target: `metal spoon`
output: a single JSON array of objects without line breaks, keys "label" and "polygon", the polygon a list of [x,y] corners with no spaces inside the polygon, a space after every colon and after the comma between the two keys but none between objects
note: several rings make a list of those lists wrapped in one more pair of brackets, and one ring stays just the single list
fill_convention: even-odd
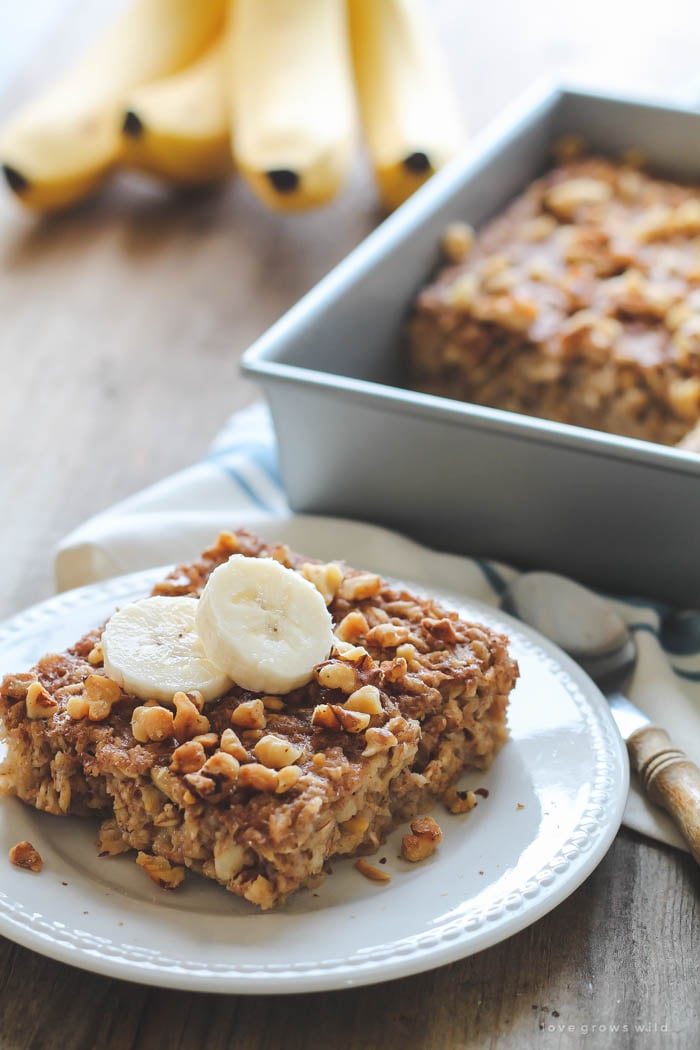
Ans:
[{"label": "metal spoon", "polygon": [[593,679],[608,699],[614,719],[627,746],[632,766],[639,773],[642,786],[650,800],[666,809],[677,825],[696,861],[700,864],[700,769],[679,750],[674,747],[666,731],[654,725],[621,691],[629,680],[637,659],[636,643],[625,622],[610,604],[577,583],[552,573],[532,572],[523,574],[509,585],[501,599],[502,608],[532,626],[571,655]]}]

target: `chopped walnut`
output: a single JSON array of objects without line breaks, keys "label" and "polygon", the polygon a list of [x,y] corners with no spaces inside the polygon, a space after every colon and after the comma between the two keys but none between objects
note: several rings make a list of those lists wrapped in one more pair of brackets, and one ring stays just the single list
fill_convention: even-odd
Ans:
[{"label": "chopped walnut", "polygon": [[91,650],[88,654],[87,661],[92,666],[98,666],[104,663],[104,656],[102,646],[99,641]]},{"label": "chopped walnut", "polygon": [[216,751],[205,763],[199,771],[202,775],[214,779],[218,790],[223,790],[231,787],[238,779],[240,768],[240,763],[234,756],[222,751]]},{"label": "chopped walnut", "polygon": [[276,791],[279,784],[279,775],[277,771],[261,764],[255,763],[252,763],[241,766],[238,778],[238,786],[248,788],[259,791],[268,791],[272,792]]},{"label": "chopped walnut", "polygon": [[87,718],[90,708],[89,702],[83,694],[78,696],[71,696],[68,700],[66,706],[66,711],[69,717],[73,720],[81,720]]},{"label": "chopped walnut", "polygon": [[275,734],[267,734],[258,741],[254,748],[254,756],[265,766],[279,770],[294,764],[302,756],[302,749],[294,745],[289,741]]},{"label": "chopped walnut", "polygon": [[205,750],[216,747],[219,743],[219,737],[217,733],[211,731],[201,734],[199,734],[192,738],[193,742],[200,744]]},{"label": "chopped walnut", "polygon": [[321,704],[315,707],[312,713],[311,722],[312,725],[337,731],[340,727],[340,723],[335,712],[335,705]]},{"label": "chopped walnut", "polygon": [[379,575],[368,573],[363,573],[356,575],[346,577],[340,587],[339,592],[339,596],[349,601],[360,601],[374,597],[379,594],[381,586],[381,581]]},{"label": "chopped walnut", "polygon": [[174,890],[183,882],[185,875],[184,867],[172,865],[166,858],[138,852],[135,863],[146,872],[151,880],[163,889]]},{"label": "chopped walnut", "polygon": [[371,727],[366,730],[365,737],[367,743],[365,748],[362,753],[363,757],[371,757],[377,754],[385,751],[396,745],[398,741],[396,737],[390,730],[380,727]]},{"label": "chopped walnut", "polygon": [[41,871],[43,867],[43,860],[40,854],[29,841],[24,840],[18,843],[11,848],[9,852],[9,858],[13,865],[37,873]]},{"label": "chopped walnut", "polygon": [[391,874],[376,867],[363,858],[359,858],[355,863],[354,867],[365,877],[371,881],[385,883],[391,881]]},{"label": "chopped walnut", "polygon": [[443,233],[441,246],[443,253],[450,262],[458,264],[464,261],[470,253],[473,247],[475,239],[475,233],[473,227],[464,222],[455,221],[449,224]]},{"label": "chopped walnut", "polygon": [[174,719],[174,734],[177,740],[181,742],[187,741],[198,735],[209,733],[210,725],[208,718],[201,713],[202,701],[201,693],[193,692],[189,693],[178,692],[173,695],[173,701],[176,711]]},{"label": "chopped walnut", "polygon": [[323,564],[304,563],[301,567],[301,572],[304,577],[315,586],[322,596],[327,606],[331,604],[343,580],[343,571],[339,565],[333,563]]},{"label": "chopped walnut", "polygon": [[262,700],[258,698],[252,700],[241,702],[231,715],[231,720],[232,724],[244,729],[264,729],[266,725],[266,718],[265,709]]},{"label": "chopped walnut", "polygon": [[346,709],[339,705],[332,705],[322,704],[315,707],[311,718],[312,725],[334,730],[342,729],[351,733],[357,733],[367,728],[370,720],[370,715],[360,712]]},{"label": "chopped walnut", "polygon": [[345,709],[363,713],[373,716],[380,715],[382,711],[381,693],[377,687],[370,685],[366,685],[354,691],[342,705]]},{"label": "chopped walnut", "polygon": [[50,694],[41,683],[37,681],[33,681],[28,687],[25,700],[27,717],[33,720],[49,719],[58,708],[58,703]]},{"label": "chopped walnut", "polygon": [[214,847],[214,867],[216,876],[219,881],[227,882],[239,874],[245,864],[246,851],[244,846],[226,839],[217,840]]},{"label": "chopped walnut", "polygon": [[453,786],[446,791],[443,796],[443,801],[446,807],[451,813],[456,814],[468,812],[477,805],[477,798],[474,792],[470,790],[460,790]]},{"label": "chopped walnut", "polygon": [[144,706],[136,707],[132,713],[131,724],[131,729],[135,740],[140,743],[159,742],[174,736],[174,717],[172,711],[158,705],[148,707]]},{"label": "chopped walnut", "polygon": [[170,768],[173,772],[182,773],[191,773],[199,771],[206,761],[206,756],[203,745],[192,740],[182,744],[173,751]]},{"label": "chopped walnut", "polygon": [[185,796],[185,803],[190,804],[198,798],[205,800],[219,794],[219,790],[216,782],[213,777],[206,776],[200,772],[193,772],[184,775],[184,780],[189,790],[190,794]]},{"label": "chopped walnut", "polygon": [[355,646],[342,642],[338,642],[337,645],[339,658],[344,661],[353,664],[358,664],[369,659],[370,667],[374,662],[371,657],[366,648],[362,646]]},{"label": "chopped walnut", "polygon": [[601,204],[606,203],[612,196],[612,188],[610,184],[602,180],[586,176],[567,179],[552,186],[545,194],[544,201],[547,208],[560,220],[568,221],[573,219],[578,209],[584,205]]},{"label": "chopped walnut", "polygon": [[85,682],[85,695],[89,705],[88,716],[90,721],[102,721],[109,717],[114,704],[120,701],[122,697],[121,689],[117,683],[102,675],[89,675]]},{"label": "chopped walnut", "polygon": [[403,836],[402,841],[402,854],[405,859],[412,862],[418,862],[425,859],[434,853],[436,848],[442,837],[441,829],[435,820],[429,816],[413,820],[410,825],[412,834]]},{"label": "chopped walnut", "polygon": [[370,720],[370,714],[355,710],[348,709],[338,705],[332,705],[334,714],[336,715],[342,729],[350,733],[360,733],[368,727]]},{"label": "chopped walnut", "polygon": [[422,625],[428,633],[442,643],[449,645],[454,645],[457,641],[457,634],[456,634],[453,621],[446,617],[440,619],[426,618],[422,620]]},{"label": "chopped walnut", "polygon": [[408,626],[404,625],[397,626],[391,623],[379,624],[372,628],[367,634],[366,640],[369,644],[378,646],[382,648],[395,648],[407,641],[410,635],[410,631]]},{"label": "chopped walnut", "polygon": [[369,630],[369,625],[366,618],[363,613],[358,610],[353,610],[344,617],[337,626],[335,630],[336,637],[345,642],[353,643],[358,639],[366,635]]},{"label": "chopped walnut", "polygon": [[286,792],[297,783],[302,775],[302,771],[299,766],[291,765],[279,770],[277,786],[275,790],[278,795]]},{"label": "chopped walnut", "polygon": [[285,706],[284,700],[278,696],[266,695],[261,698],[264,707],[266,711],[278,712],[284,710]]},{"label": "chopped walnut", "polygon": [[226,728],[221,735],[220,747],[221,751],[230,754],[241,762],[248,760],[248,754],[246,749],[235,732],[231,728]]},{"label": "chopped walnut", "polygon": [[348,694],[354,692],[357,685],[357,675],[354,667],[345,661],[339,659],[329,661],[318,666],[314,670],[314,675],[318,683],[323,687],[334,690],[340,690]]},{"label": "chopped walnut", "polygon": [[269,909],[275,902],[275,896],[272,883],[265,877],[259,874],[246,888],[243,895],[247,900],[265,910]]}]

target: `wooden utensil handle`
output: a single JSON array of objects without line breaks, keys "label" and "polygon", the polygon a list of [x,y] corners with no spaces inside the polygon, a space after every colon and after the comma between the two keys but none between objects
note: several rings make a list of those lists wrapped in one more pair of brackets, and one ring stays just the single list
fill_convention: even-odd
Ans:
[{"label": "wooden utensil handle", "polygon": [[686,841],[695,860],[700,864],[700,769],[681,751],[674,747],[667,731],[655,726],[648,726],[633,733],[627,742],[631,763],[639,774],[644,791],[652,802],[662,807],[670,814]]}]

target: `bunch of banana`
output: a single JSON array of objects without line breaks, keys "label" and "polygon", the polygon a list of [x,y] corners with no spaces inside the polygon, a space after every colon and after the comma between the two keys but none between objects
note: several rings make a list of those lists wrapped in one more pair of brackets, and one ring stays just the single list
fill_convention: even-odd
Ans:
[{"label": "bunch of banana", "polygon": [[93,192],[119,164],[177,183],[200,184],[222,179],[237,170],[263,204],[280,211],[299,211],[325,203],[340,191],[354,157],[356,97],[383,205],[394,209],[457,151],[463,140],[462,125],[420,0],[133,0],[128,10],[60,81],[15,116],[0,133],[0,163],[9,187],[24,204],[41,212],[68,206]]}]

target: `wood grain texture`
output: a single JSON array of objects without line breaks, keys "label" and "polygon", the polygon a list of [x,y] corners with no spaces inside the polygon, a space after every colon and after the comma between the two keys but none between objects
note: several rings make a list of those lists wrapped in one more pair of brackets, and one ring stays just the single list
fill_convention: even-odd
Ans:
[{"label": "wood grain texture", "polygon": [[[174,195],[141,179],[118,178],[102,196],[70,215],[39,224],[4,197],[0,200],[0,507],[4,509],[0,553],[0,618],[51,594],[52,545],[85,517],[200,456],[227,415],[253,398],[256,390],[238,376],[240,351],[371,230],[379,218],[371,180],[360,157],[344,196],[324,211],[300,217],[270,216],[238,182],[210,194]],[[154,990],[81,973],[0,939],[0,1050],[157,1050],[169,1046],[183,1050],[317,1050],[504,1048],[685,1048],[697,1043],[700,969],[697,865],[689,857],[622,832],[597,870],[577,892],[544,919],[504,944],[433,973],[365,989],[278,999],[206,996]],[[699,97],[695,0],[667,0],[663,9],[626,0],[567,5],[555,0],[526,4],[511,0],[469,6],[462,0],[433,0],[431,6],[473,132],[536,78],[557,76],[683,98]],[[0,116],[52,75],[121,1],[24,0],[21,24],[14,5],[0,5]],[[34,58],[18,63],[17,53],[29,56],[29,9],[36,11]]]}]

